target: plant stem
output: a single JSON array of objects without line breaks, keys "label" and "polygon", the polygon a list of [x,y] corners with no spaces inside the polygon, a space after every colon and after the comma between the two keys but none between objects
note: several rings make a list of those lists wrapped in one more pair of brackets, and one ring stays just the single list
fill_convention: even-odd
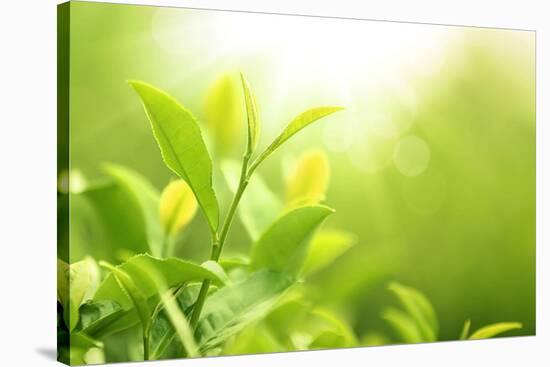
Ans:
[{"label": "plant stem", "polygon": [[149,338],[146,331],[145,331],[143,335],[143,340],[144,356],[144,360],[147,361],[149,360]]},{"label": "plant stem", "polygon": [[[243,159],[239,184],[236,192],[234,196],[218,237],[216,232],[212,234],[212,249],[210,259],[211,260],[218,262],[226,239],[237,208],[241,198],[248,184],[249,177],[248,168],[250,157],[249,153],[244,155]],[[211,281],[206,278],[202,283],[197,300],[194,306],[190,321],[191,328],[195,329],[205,302],[207,294]]]}]

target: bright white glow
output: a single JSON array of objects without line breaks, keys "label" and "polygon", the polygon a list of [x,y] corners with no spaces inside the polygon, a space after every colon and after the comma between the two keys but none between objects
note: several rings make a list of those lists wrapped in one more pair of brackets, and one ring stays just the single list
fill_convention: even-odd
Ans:
[{"label": "bright white glow", "polygon": [[416,136],[406,136],[399,141],[396,146],[394,152],[394,162],[397,169],[405,176],[418,176],[427,168],[430,158],[430,149],[424,140]]}]

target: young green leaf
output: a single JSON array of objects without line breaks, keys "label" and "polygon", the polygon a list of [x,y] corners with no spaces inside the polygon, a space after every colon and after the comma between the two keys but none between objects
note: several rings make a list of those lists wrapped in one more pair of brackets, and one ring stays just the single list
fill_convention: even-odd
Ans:
[{"label": "young green leaf", "polygon": [[149,248],[153,256],[161,256],[162,251],[161,247],[163,242],[163,234],[160,227],[158,219],[159,194],[155,187],[145,178],[136,172],[122,166],[110,163],[104,165],[104,169],[127,194],[132,198],[139,209],[144,222]]},{"label": "young green leaf", "polygon": [[321,107],[313,108],[304,112],[291,121],[283,131],[268,147],[254,162],[251,166],[253,170],[256,167],[279,147],[291,137],[307,126],[324,117],[343,109],[342,107],[334,107]]},{"label": "young green leaf", "polygon": [[351,233],[333,229],[321,229],[313,236],[305,262],[303,269],[303,274],[307,276],[312,274],[322,269],[334,261],[352,246],[353,246],[357,238]]},{"label": "young green leaf", "polygon": [[304,264],[308,249],[309,239],[317,228],[329,214],[333,213],[333,209],[323,206],[307,206],[298,208],[286,213],[282,216],[264,233],[253,247],[251,255],[251,267],[254,269],[260,269],[264,268],[285,273],[296,276]]},{"label": "young green leaf", "polygon": [[508,331],[522,328],[522,324],[517,322],[501,322],[503,323],[498,323],[486,326],[475,331],[468,339],[473,340],[483,339],[490,338]]},{"label": "young green leaf", "polygon": [[146,297],[140,289],[136,285],[135,281],[124,271],[105,262],[100,262],[101,265],[111,271],[110,275],[124,295],[136,311],[143,329],[146,330],[149,324],[151,312],[150,308],[146,300]]},{"label": "young green leaf", "polygon": [[292,279],[285,274],[269,271],[261,271],[252,274],[246,279],[241,282],[222,288],[209,297],[206,301],[197,328],[197,335],[201,352],[205,352],[216,347],[251,323],[261,318],[273,307],[277,300],[292,283]]},{"label": "young green leaf", "polygon": [[[131,278],[144,296],[148,298],[158,293],[154,283],[148,275],[146,269],[153,268],[160,273],[168,286],[175,286],[190,281],[201,281],[205,279],[209,279],[220,285],[221,280],[211,271],[199,265],[189,262],[174,258],[164,259],[160,259],[154,258],[148,255],[137,255],[117,267]],[[109,273],[103,281],[94,296],[94,301],[107,300],[117,301],[124,310],[131,309],[133,305],[122,291],[113,276]]]},{"label": "young green leaf", "polygon": [[[253,241],[257,240],[260,236],[278,216],[283,208],[283,205],[273,192],[269,188],[265,182],[259,174],[255,173],[253,178],[250,181],[247,187],[247,193],[242,198],[238,210],[238,215],[250,237]],[[237,162],[227,160],[222,163],[222,170],[225,178],[230,190],[234,193],[236,192],[238,185],[240,166]]]},{"label": "young green leaf", "polygon": [[439,327],[436,315],[432,305],[423,294],[412,288],[404,286],[393,281],[388,288],[391,291],[398,297],[403,306],[416,323],[424,341],[429,342],[436,341]]},{"label": "young green leaf", "polygon": [[242,102],[239,79],[232,74],[224,74],[214,82],[208,91],[205,101],[204,110],[205,121],[209,132],[213,139],[215,144],[216,151],[224,155],[230,153],[240,140],[243,122]]},{"label": "young green leaf", "polygon": [[287,205],[312,205],[317,204],[324,200],[330,177],[330,168],[327,156],[321,149],[307,152],[300,157],[290,175],[287,179],[286,196]]},{"label": "young green leaf", "polygon": [[241,80],[244,93],[245,102],[247,114],[248,128],[247,154],[250,155],[252,154],[257,145],[260,124],[259,121],[257,107],[255,97],[252,93],[248,82],[241,72]]},{"label": "young green leaf", "polygon": [[469,333],[471,325],[471,321],[469,320],[468,319],[465,323],[460,336],[460,340],[464,340],[468,338]]},{"label": "young green leaf", "polygon": [[168,184],[161,194],[159,210],[160,214],[160,218],[161,226],[166,234],[173,235],[182,229],[191,221],[195,214],[197,209],[197,202],[190,188],[184,180],[177,180]]},{"label": "young green leaf", "polygon": [[382,314],[382,318],[388,322],[392,327],[400,338],[406,343],[418,343],[426,341],[422,335],[416,323],[412,317],[401,311],[394,308],[387,308]]},{"label": "young green leaf", "polygon": [[147,115],[151,124],[153,132],[161,151],[164,161],[168,167],[188,183],[201,207],[212,230],[217,230],[219,217],[219,209],[217,201],[212,185],[212,164],[198,124],[193,115],[173,98],[164,92],[146,83],[139,81],[130,81],[129,84],[136,90],[142,101]]}]

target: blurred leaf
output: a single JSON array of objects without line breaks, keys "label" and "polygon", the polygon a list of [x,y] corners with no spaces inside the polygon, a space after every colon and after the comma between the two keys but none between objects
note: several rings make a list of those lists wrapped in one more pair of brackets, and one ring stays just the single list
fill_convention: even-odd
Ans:
[{"label": "blurred leaf", "polygon": [[390,341],[386,335],[376,332],[367,332],[366,334],[361,337],[360,345],[363,346],[380,346],[390,344]]},{"label": "blurred leaf", "polygon": [[[82,333],[71,333],[70,338],[70,365],[78,365],[87,364],[90,359],[86,358],[87,353],[92,349],[102,348],[104,344]],[[101,364],[101,359],[93,358],[94,362],[99,360]]]},{"label": "blurred leaf", "polygon": [[146,235],[148,242],[148,246],[153,256],[160,256],[162,251],[161,247],[163,242],[163,234],[160,227],[158,218],[159,198],[159,193],[143,176],[125,167],[111,163],[104,165],[106,173],[110,175],[120,187],[127,192],[129,197],[132,197],[139,208],[145,225]]},{"label": "blurred leaf", "polygon": [[[71,207],[76,209],[76,205],[79,205],[78,212],[80,216],[72,216],[79,226],[74,228],[75,234],[80,239],[79,246],[83,244],[86,239],[90,239],[86,245],[85,252],[95,258],[114,262],[118,262],[117,254],[121,249],[135,253],[142,253],[150,251],[146,222],[141,208],[133,195],[128,190],[113,182],[105,184],[91,186],[81,194],[72,196]],[[79,247],[72,243],[72,250]],[[91,209],[88,211],[82,211],[87,208]]]},{"label": "blurred leaf", "polygon": [[464,325],[463,329],[460,336],[460,340],[464,340],[468,338],[469,333],[471,325],[471,321],[469,320],[467,320]]},{"label": "blurred leaf", "polygon": [[[282,204],[272,191],[268,187],[265,182],[259,174],[255,173],[248,184],[247,189],[240,202],[238,210],[239,217],[252,240],[255,241],[269,226],[277,217],[283,208]],[[235,161],[225,160],[222,163],[223,174],[230,189],[234,194],[236,192],[241,168],[239,164]]]},{"label": "blurred leaf", "polygon": [[431,342],[437,340],[438,330],[439,326],[435,312],[431,304],[423,294],[413,288],[407,287],[393,281],[389,286],[388,289],[394,293],[417,325],[424,342]]},{"label": "blurred leaf", "polygon": [[356,237],[351,233],[333,229],[321,229],[315,233],[311,241],[308,254],[306,258],[303,270],[303,275],[310,275],[316,272],[330,264],[351,247],[356,242]]},{"label": "blurred leaf", "polygon": [[468,339],[473,340],[489,338],[503,333],[508,331],[522,328],[522,324],[517,322],[501,322],[503,323],[498,323],[486,326],[475,331]]},{"label": "blurred leaf", "polygon": [[249,265],[250,263],[250,259],[248,256],[242,255],[238,255],[236,256],[230,257],[226,257],[219,260],[219,263],[225,271],[228,271],[233,269],[237,267],[244,267]]},{"label": "blurred leaf", "polygon": [[69,264],[57,258],[57,300],[61,305],[65,305],[68,301],[70,292],[69,291]]},{"label": "blurred leaf", "polygon": [[114,281],[127,299],[136,311],[143,329],[143,330],[147,329],[150,321],[151,311],[146,299],[146,297],[143,293],[137,286],[135,282],[125,271],[121,270],[121,267],[115,267],[105,262],[101,262],[100,264],[111,271],[109,275]]},{"label": "blurred leaf", "polygon": [[235,338],[230,340],[224,345],[222,355],[234,355],[283,352],[287,350],[278,341],[267,327],[261,322],[251,325],[235,336]]},{"label": "blurred leaf", "polygon": [[241,80],[244,93],[245,102],[247,114],[248,128],[247,154],[251,155],[256,147],[257,145],[259,133],[260,123],[258,118],[258,114],[255,96],[252,93],[248,82],[241,72]]},{"label": "blurred leaf", "polygon": [[401,311],[394,308],[388,308],[382,313],[382,318],[388,322],[392,327],[404,343],[416,343],[425,342],[425,340],[421,334],[419,329],[416,323],[412,317]]},{"label": "blurred leaf", "polygon": [[269,146],[255,161],[251,166],[257,166],[266,158],[291,137],[304,128],[314,122],[324,117],[343,109],[342,107],[316,107],[318,108],[313,108],[304,112],[291,121],[283,131]]},{"label": "blurred leaf", "polygon": [[191,221],[195,214],[197,209],[197,203],[192,191],[184,180],[176,180],[168,184],[161,194],[160,203],[160,220],[163,230],[170,235],[173,235],[182,229]]},{"label": "blurred leaf", "polygon": [[216,148],[219,153],[224,154],[229,153],[239,140],[243,123],[242,100],[240,92],[240,86],[238,80],[230,74],[225,74],[216,80],[209,90],[206,97],[204,111],[207,124],[209,131],[215,142]]},{"label": "blurred leaf", "polygon": [[92,259],[88,258],[87,259],[68,265],[58,260],[58,272],[61,268],[61,283],[60,285],[63,292],[67,291],[66,286],[69,285],[68,293],[62,296],[64,298],[62,303],[64,310],[64,316],[65,322],[71,332],[77,326],[79,319],[79,314],[78,310],[80,305],[88,299],[89,295],[94,293],[97,286],[98,273],[96,268],[97,266]]},{"label": "blurred leaf", "polygon": [[197,327],[197,332],[200,350],[204,352],[218,346],[230,337],[251,323],[263,317],[274,305],[278,298],[292,283],[292,279],[285,274],[269,271],[261,271],[252,274],[243,281],[220,289],[207,299]]},{"label": "blurred leaf", "polygon": [[357,340],[351,328],[333,313],[327,309],[321,308],[316,308],[310,313],[309,332],[314,337],[309,346],[310,349],[344,348],[357,346]]},{"label": "blurred leaf", "polygon": [[154,135],[160,148],[164,161],[168,167],[188,183],[206,216],[212,230],[217,230],[219,217],[219,209],[215,194],[212,187],[212,164],[198,125],[193,115],[173,98],[164,92],[148,84],[138,81],[130,81],[129,84],[136,90],[142,101],[153,130]]},{"label": "blurred leaf", "polygon": [[326,191],[328,187],[330,176],[330,168],[327,156],[322,150],[315,150],[306,153],[301,156],[296,163],[294,168],[287,180],[286,195],[286,199],[287,205],[312,205],[317,204],[324,200]]},{"label": "blurred leaf", "polygon": [[333,209],[323,206],[307,206],[294,209],[286,213],[273,223],[254,245],[251,254],[251,269],[257,269],[266,268],[272,270],[286,273],[291,275],[296,276],[304,264],[308,249],[309,240],[315,230],[329,214],[333,213]]},{"label": "blurred leaf", "polygon": [[[210,279],[218,283],[220,282],[217,276],[209,270],[199,265],[175,258],[163,259],[154,258],[148,255],[137,255],[117,267],[131,278],[144,296],[148,298],[158,293],[156,287],[146,270],[152,268],[159,272],[168,286],[175,286],[190,281],[201,281],[205,279]],[[132,304],[119,286],[111,273],[105,277],[94,297],[94,301],[107,300],[112,300],[120,304],[122,308],[126,310],[132,308]]]}]

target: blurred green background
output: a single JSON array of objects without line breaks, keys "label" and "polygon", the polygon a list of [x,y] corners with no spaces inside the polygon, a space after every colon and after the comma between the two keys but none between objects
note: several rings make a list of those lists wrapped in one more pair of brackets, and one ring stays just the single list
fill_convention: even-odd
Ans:
[{"label": "blurred green background", "polygon": [[[227,151],[215,150],[204,102],[220,77],[236,78],[240,70],[247,76],[258,100],[262,125],[260,146],[265,146],[293,116],[315,105],[343,105],[347,110],[315,125],[288,143],[286,149],[270,158],[260,170],[271,189],[283,196],[284,175],[291,161],[308,149],[323,149],[328,154],[332,173],[326,202],[338,212],[324,225],[356,233],[357,245],[311,281],[317,302],[336,310],[349,321],[359,336],[372,329],[390,333],[379,315],[383,307],[395,303],[385,287],[393,279],[419,289],[432,301],[441,321],[441,340],[456,339],[465,320],[471,317],[474,328],[500,321],[520,321],[525,327],[511,335],[534,335],[535,331],[535,32],[364,21],[74,2],[71,11],[71,66],[70,73],[71,129],[71,169],[80,171],[88,181],[102,178],[101,164],[107,161],[125,165],[145,175],[160,191],[173,176],[162,161],[141,105],[125,80],[140,79],[164,89],[191,110],[204,125],[216,168],[223,155],[239,158],[246,131],[238,128],[226,142]],[[178,255],[202,261],[208,256],[208,229],[199,215],[178,240]],[[246,250],[250,241],[238,220],[234,225],[226,249],[228,254]],[[71,261],[75,261],[86,253],[86,245],[72,228]],[[224,206],[229,201],[219,172],[215,169],[214,183]],[[72,218],[83,215],[84,208],[72,205]]]}]

